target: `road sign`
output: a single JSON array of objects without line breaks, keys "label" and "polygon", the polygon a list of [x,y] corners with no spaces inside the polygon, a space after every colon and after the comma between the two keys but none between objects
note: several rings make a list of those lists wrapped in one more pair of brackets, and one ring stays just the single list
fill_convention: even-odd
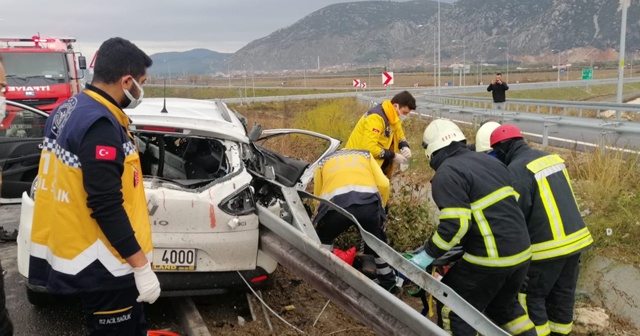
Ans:
[{"label": "road sign", "polygon": [[382,75],[382,83],[384,86],[393,85],[394,83],[394,73],[392,72],[383,72]]},{"label": "road sign", "polygon": [[582,72],[582,79],[585,80],[591,80],[593,77],[593,70],[591,69],[583,69]]},{"label": "road sign", "polygon": [[361,84],[361,88],[364,89],[366,89],[367,85],[366,83],[362,82]]},{"label": "road sign", "polygon": [[560,72],[560,74],[565,74],[565,69],[561,69]]},{"label": "road sign", "polygon": [[353,79],[353,87],[357,87],[356,88],[360,86],[360,79]]}]

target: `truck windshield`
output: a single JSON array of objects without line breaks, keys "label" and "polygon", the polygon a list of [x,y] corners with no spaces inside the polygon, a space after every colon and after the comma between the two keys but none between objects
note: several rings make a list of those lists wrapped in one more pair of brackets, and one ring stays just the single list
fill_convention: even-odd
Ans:
[{"label": "truck windshield", "polygon": [[3,63],[7,76],[7,80],[9,84],[18,85],[23,85],[30,82],[34,79],[46,79],[55,81],[57,83],[63,83],[68,81],[68,73],[65,64],[65,58],[63,53],[23,52],[5,52],[3,55]]}]

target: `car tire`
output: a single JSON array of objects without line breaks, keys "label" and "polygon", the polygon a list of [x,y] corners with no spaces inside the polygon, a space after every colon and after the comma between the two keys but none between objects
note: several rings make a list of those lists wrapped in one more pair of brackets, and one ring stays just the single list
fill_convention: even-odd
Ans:
[{"label": "car tire", "polygon": [[45,307],[53,305],[55,303],[55,299],[54,295],[48,293],[38,292],[26,287],[27,298],[30,303],[35,306],[40,307]]}]

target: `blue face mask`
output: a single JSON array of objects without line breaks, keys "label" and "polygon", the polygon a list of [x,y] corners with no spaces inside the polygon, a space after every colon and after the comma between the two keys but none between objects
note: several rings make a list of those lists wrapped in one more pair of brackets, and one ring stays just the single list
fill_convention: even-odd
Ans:
[{"label": "blue face mask", "polygon": [[498,158],[497,153],[494,151],[489,151],[487,154],[492,157],[497,158]]}]

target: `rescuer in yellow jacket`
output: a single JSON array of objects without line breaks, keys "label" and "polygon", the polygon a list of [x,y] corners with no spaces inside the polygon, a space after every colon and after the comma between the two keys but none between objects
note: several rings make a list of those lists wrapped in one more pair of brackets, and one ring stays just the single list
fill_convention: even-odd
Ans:
[{"label": "rescuer in yellow jacket", "polygon": [[359,150],[365,150],[370,152],[381,167],[384,173],[387,177],[391,178],[394,170],[394,164],[400,164],[407,163],[411,155],[411,151],[402,127],[402,121],[408,117],[412,110],[416,110],[416,100],[409,92],[404,91],[397,94],[390,100],[386,100],[380,105],[375,106],[361,117],[351,134],[345,146],[346,149]]},{"label": "rescuer in yellow jacket", "polygon": [[93,82],[81,93],[67,100],[53,111],[46,124],[35,194],[35,204],[30,248],[29,285],[44,287],[51,293],[64,294],[79,294],[85,310],[87,335],[147,335],[147,329],[142,302],[154,303],[160,294],[159,281],[150,266],[153,246],[139,155],[134,138],[128,130],[130,120],[122,109],[137,107],[142,100],[147,68],[152,65],[152,60],[131,42],[120,38],[113,38],[104,42],[98,51]]},{"label": "rescuer in yellow jacket", "polygon": [[[373,157],[368,151],[360,150],[359,151],[342,149],[331,154],[320,162],[314,176],[314,195],[326,199],[343,208],[354,216],[364,229],[386,243],[386,235],[384,231],[385,207],[389,197],[390,186],[388,178],[384,174]],[[314,221],[320,241],[327,248],[332,250],[332,244],[337,237],[353,225],[349,219],[321,203]],[[377,268],[377,280],[380,285],[389,290],[394,288],[396,281],[396,277],[389,265],[365,244],[364,250],[365,254],[373,255]]]}]

